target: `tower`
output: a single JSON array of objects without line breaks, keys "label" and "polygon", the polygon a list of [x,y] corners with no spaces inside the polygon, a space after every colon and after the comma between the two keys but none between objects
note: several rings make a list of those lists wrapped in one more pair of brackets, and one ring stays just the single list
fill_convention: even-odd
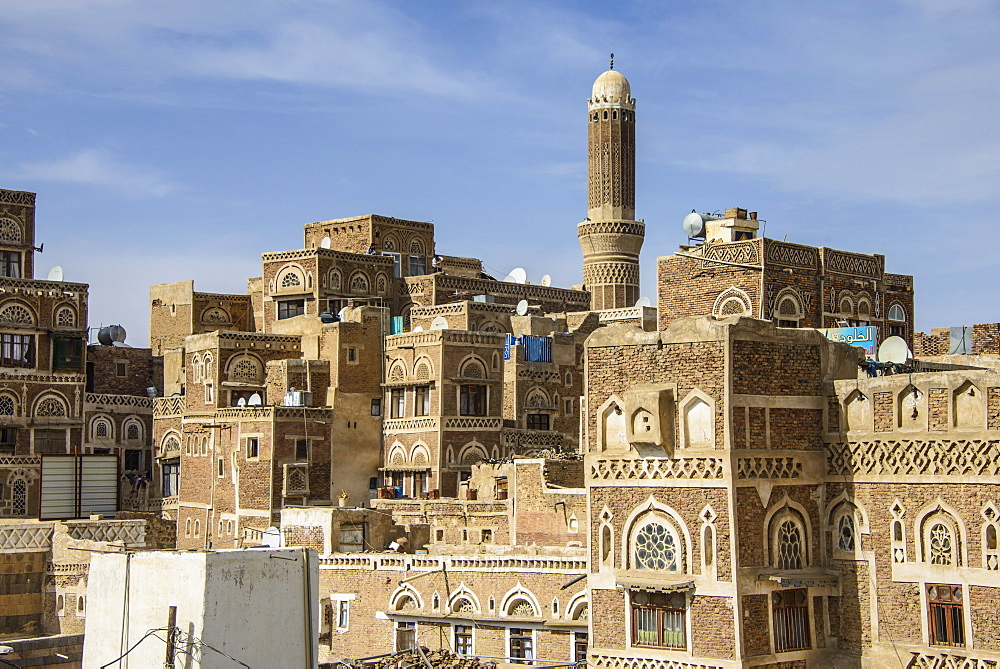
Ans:
[{"label": "tower", "polygon": [[591,294],[591,309],[598,310],[632,307],[639,296],[639,256],[644,236],[644,223],[635,220],[635,100],[631,97],[629,82],[620,72],[613,70],[613,59],[610,68],[596,79],[588,106],[588,219],[578,225],[578,237],[584,257],[583,275],[585,287]]}]

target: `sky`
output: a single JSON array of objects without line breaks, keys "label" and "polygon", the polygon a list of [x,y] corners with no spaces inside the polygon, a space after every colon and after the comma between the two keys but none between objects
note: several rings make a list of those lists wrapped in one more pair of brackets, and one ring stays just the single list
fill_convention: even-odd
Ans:
[{"label": "sky", "polygon": [[886,256],[886,271],[915,275],[916,329],[999,321],[994,294],[1000,273],[1000,4],[994,0],[820,1],[620,0],[615,2],[299,0],[0,0],[0,187],[37,192],[36,278],[60,264],[68,281],[90,283],[90,325],[123,324],[134,347],[148,342],[148,285],[194,278],[197,291],[246,293],[246,279],[260,274],[260,253],[301,248],[304,223],[371,213],[434,222],[439,253],[480,257],[489,272],[501,276],[520,265],[533,283],[550,273],[556,286],[580,284],[583,264],[575,227],[586,215],[586,106],[592,83],[615,52],[615,67],[629,78],[637,105],[637,215],[647,223],[641,262],[642,292],[655,302],[655,261],[687,241],[680,225],[685,213],[740,207],[759,212],[766,237]]}]

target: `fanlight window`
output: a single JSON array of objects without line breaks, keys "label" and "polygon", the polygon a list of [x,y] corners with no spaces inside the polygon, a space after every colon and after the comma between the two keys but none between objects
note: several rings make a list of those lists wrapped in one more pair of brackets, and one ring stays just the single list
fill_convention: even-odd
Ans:
[{"label": "fanlight window", "polygon": [[415,600],[410,596],[402,596],[398,601],[396,606],[396,610],[401,611],[411,610],[415,610],[417,607]]},{"label": "fanlight window", "polygon": [[419,241],[415,241],[411,243],[410,249],[410,253],[419,255],[423,253],[423,247]]},{"label": "fanlight window", "polygon": [[516,599],[510,606],[508,610],[508,615],[514,617],[534,617],[536,614],[534,607],[528,600],[522,599]]},{"label": "fanlight window", "polygon": [[352,277],[351,284],[351,291],[357,293],[367,293],[369,289],[369,283],[367,277],[363,274],[359,273]]},{"label": "fanlight window", "polygon": [[64,307],[57,310],[55,320],[57,326],[62,327],[74,327],[76,322],[74,310],[68,307]]},{"label": "fanlight window", "polygon": [[65,405],[59,398],[49,396],[40,401],[36,408],[35,415],[43,417],[59,417],[68,415],[67,414]]},{"label": "fanlight window", "polygon": [[719,308],[719,315],[723,317],[729,316],[740,315],[744,314],[746,310],[743,301],[736,297],[732,297],[725,299]]},{"label": "fanlight window", "polygon": [[868,320],[871,312],[871,308],[869,302],[866,300],[859,300],[857,310],[859,318],[863,320]]},{"label": "fanlight window", "polygon": [[947,525],[940,523],[936,523],[930,529],[929,536],[928,555],[930,564],[949,565],[953,564],[953,551],[954,545],[951,532]]},{"label": "fanlight window", "polygon": [[15,324],[33,324],[34,320],[30,311],[25,307],[19,304],[11,304],[0,310],[0,322]]},{"label": "fanlight window", "polygon": [[667,571],[679,571],[679,563],[678,556],[679,546],[675,536],[671,530],[663,524],[654,521],[646,524],[635,535],[633,547],[634,552],[633,563],[634,568]]},{"label": "fanlight window", "polygon": [[799,314],[799,308],[797,302],[792,297],[785,297],[779,305],[778,312],[779,315],[793,318],[797,318]]},{"label": "fanlight window", "polygon": [[846,513],[837,520],[838,546],[839,550],[853,552],[856,545],[856,527],[853,515],[849,513]]},{"label": "fanlight window", "polygon": [[332,290],[339,290],[341,287],[341,276],[338,270],[331,270],[329,277],[329,288]]},{"label": "fanlight window", "polygon": [[301,285],[301,280],[298,274],[294,272],[287,272],[283,277],[281,281],[281,287],[284,288],[292,287]]},{"label": "fanlight window", "polygon": [[231,378],[238,381],[253,382],[259,380],[261,375],[259,365],[253,360],[249,358],[241,358],[233,364],[230,374]]},{"label": "fanlight window", "polygon": [[229,317],[227,312],[219,308],[215,307],[206,310],[202,318],[202,322],[207,324],[218,323],[229,323]]},{"label": "fanlight window", "polygon": [[137,440],[141,438],[141,434],[139,426],[134,423],[132,423],[127,426],[126,431],[126,440]]},{"label": "fanlight window", "polygon": [[475,608],[472,602],[466,598],[461,598],[456,600],[452,607],[452,612],[465,613],[471,613],[475,612]]},{"label": "fanlight window", "polygon": [[15,415],[16,404],[13,398],[7,395],[0,395],[0,415],[8,415],[12,416]]},{"label": "fanlight window", "polygon": [[468,362],[462,367],[461,376],[465,378],[483,379],[486,378],[486,373],[484,365],[482,363],[473,360]]},{"label": "fanlight window", "polygon": [[888,317],[890,321],[902,322],[906,322],[906,315],[904,310],[899,304],[895,304],[890,307],[888,313]]},{"label": "fanlight window", "polygon": [[5,218],[0,218],[0,240],[10,242],[19,242],[21,239],[21,230],[19,225],[13,220]]},{"label": "fanlight window", "polygon": [[803,540],[801,528],[792,519],[782,521],[778,527],[776,539],[776,565],[779,570],[803,569]]},{"label": "fanlight window", "polygon": [[109,423],[104,420],[100,420],[95,422],[94,431],[94,436],[97,438],[105,438],[109,437],[110,427]]}]

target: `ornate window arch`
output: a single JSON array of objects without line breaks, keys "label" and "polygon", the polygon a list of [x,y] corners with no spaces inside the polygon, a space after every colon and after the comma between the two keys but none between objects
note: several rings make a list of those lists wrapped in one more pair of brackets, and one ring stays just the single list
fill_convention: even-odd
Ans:
[{"label": "ornate window arch", "polygon": [[984,519],[982,531],[983,568],[995,571],[1000,569],[1000,512],[991,501],[984,508],[981,514]]},{"label": "ornate window arch", "polygon": [[853,299],[850,297],[845,295],[841,297],[839,305],[839,312],[843,314],[852,315],[855,313],[855,309]]},{"label": "ornate window arch", "polygon": [[144,427],[141,421],[135,418],[127,418],[123,427],[126,441],[140,441],[143,439]]},{"label": "ornate window arch", "polygon": [[433,364],[428,357],[421,357],[415,362],[413,375],[416,380],[425,381],[431,379],[433,368]]},{"label": "ornate window arch", "polygon": [[898,303],[894,303],[889,307],[888,314],[888,320],[900,323],[906,322],[906,312],[903,307],[903,306]]},{"label": "ornate window arch", "polygon": [[786,498],[772,509],[765,518],[767,551],[770,556],[770,564],[777,569],[786,570],[797,570],[806,568],[810,564],[809,545],[809,528],[805,510],[799,505]]},{"label": "ornate window arch", "polygon": [[458,613],[478,613],[482,610],[478,599],[472,591],[467,588],[463,583],[450,596],[447,604],[449,612]]},{"label": "ornate window arch", "polygon": [[53,322],[57,327],[75,327],[77,322],[75,309],[72,306],[63,304],[56,307],[54,311]]},{"label": "ornate window arch", "polygon": [[919,560],[927,564],[943,566],[958,567],[966,566],[965,554],[964,528],[955,513],[938,500],[938,502],[924,509],[917,517],[916,535],[920,544]]},{"label": "ornate window arch", "polygon": [[194,353],[191,359],[192,377],[193,382],[197,383],[202,381],[204,374],[204,370],[201,357],[198,353]]},{"label": "ornate window arch", "polygon": [[275,284],[276,292],[281,292],[285,291],[294,292],[300,292],[305,289],[306,282],[304,269],[295,264],[282,267],[278,272],[275,279]]},{"label": "ornate window arch", "polygon": [[52,392],[46,393],[36,400],[33,413],[34,416],[43,417],[65,417],[69,415],[68,404],[65,398]]},{"label": "ornate window arch", "polygon": [[15,301],[9,301],[0,307],[0,323],[24,325],[34,325],[36,322],[35,317],[30,307],[22,303]]},{"label": "ornate window arch", "polygon": [[627,568],[639,570],[678,572],[683,572],[683,563],[682,546],[679,534],[666,516],[652,510],[640,517],[632,526],[629,539],[629,554]]},{"label": "ornate window arch", "polygon": [[0,241],[7,242],[20,242],[22,239],[22,230],[20,224],[16,221],[8,217],[4,217],[0,219]]},{"label": "ornate window arch", "polygon": [[161,440],[160,445],[160,457],[170,457],[171,453],[175,452],[178,454],[180,453],[181,445],[180,437],[178,433],[174,431],[170,431],[165,434]]},{"label": "ornate window arch", "polygon": [[328,287],[330,290],[337,291],[341,290],[342,286],[342,276],[340,270],[336,268],[332,268],[329,272],[328,279]]},{"label": "ornate window arch", "polygon": [[90,431],[90,436],[91,440],[109,440],[113,441],[115,438],[114,425],[111,419],[104,415],[100,415],[91,420]]},{"label": "ornate window arch", "polygon": [[868,322],[871,318],[872,311],[871,302],[867,297],[859,297],[857,304],[857,316],[860,321]]},{"label": "ornate window arch", "polygon": [[228,365],[228,370],[227,375],[230,382],[234,382],[252,384],[260,384],[264,379],[263,363],[256,357],[246,353],[241,353],[230,358]]},{"label": "ornate window arch", "polygon": [[795,290],[791,288],[786,288],[779,292],[775,299],[775,308],[773,313],[771,314],[772,320],[777,320],[778,327],[798,327],[799,323],[804,316],[804,311],[802,306],[803,302],[801,298]]},{"label": "ornate window arch", "polygon": [[383,251],[392,252],[396,252],[399,247],[399,244],[394,235],[388,233],[383,239],[381,245]]},{"label": "ornate window arch", "polygon": [[701,512],[700,517],[703,522],[701,529],[701,541],[702,573],[712,573],[717,562],[716,558],[717,542],[716,540],[717,534],[715,523],[717,515],[712,508],[711,505],[707,505]]},{"label": "ornate window arch", "polygon": [[485,362],[475,356],[470,356],[461,363],[459,376],[468,379],[487,379],[488,375]]},{"label": "ornate window arch", "polygon": [[395,611],[401,611],[420,610],[423,606],[423,602],[418,592],[411,586],[404,584],[393,593],[390,598],[390,608]]},{"label": "ornate window arch", "polygon": [[517,585],[506,593],[500,604],[500,613],[502,617],[507,617],[530,618],[537,617],[542,609],[541,605],[533,593],[524,587],[521,583],[517,583]]},{"label": "ornate window arch", "polygon": [[413,446],[410,453],[410,462],[415,465],[422,465],[430,463],[430,456],[426,445],[419,443]]},{"label": "ornate window arch", "polygon": [[748,294],[744,291],[734,286],[723,291],[716,299],[713,305],[712,314],[718,318],[721,318],[740,315],[752,316],[752,302]]},{"label": "ornate window arch", "polygon": [[368,275],[361,271],[357,271],[351,276],[350,285],[350,292],[358,294],[369,294],[369,280]]},{"label": "ornate window arch", "polygon": [[222,325],[231,323],[231,317],[227,310],[218,306],[212,306],[207,308],[202,312],[201,319],[201,323],[205,325]]},{"label": "ornate window arch", "polygon": [[[625,522],[620,549],[620,564],[628,569],[635,569],[633,562],[635,557],[636,539],[637,533],[651,521],[666,525],[666,529],[673,533],[676,556],[676,572],[681,573],[690,573],[692,568],[692,544],[691,537],[685,522],[675,510],[668,506],[659,502],[651,495],[646,501],[634,508]],[[663,536],[658,530],[648,530],[645,535],[654,539]],[[661,549],[667,549],[665,543]]]},{"label": "ornate window arch", "polygon": [[567,616],[570,620],[585,621],[589,620],[589,604],[586,591],[581,591],[571,598],[566,607]]},{"label": "ornate window arch", "polygon": [[396,383],[404,381],[406,376],[406,370],[404,364],[401,360],[393,362],[388,374],[387,378],[389,382]]},{"label": "ornate window arch", "polygon": [[831,509],[828,520],[832,538],[831,546],[834,551],[860,557],[861,551],[861,535],[868,533],[866,516],[861,508],[848,498],[846,493],[842,493],[832,501],[829,508]]},{"label": "ornate window arch", "polygon": [[421,255],[424,253],[423,246],[420,240],[416,239],[410,242],[410,254],[417,255]]},{"label": "ornate window arch", "polygon": [[395,443],[389,453],[388,462],[391,465],[401,466],[406,464],[407,460],[405,449],[400,443]]},{"label": "ornate window arch", "polygon": [[387,293],[388,289],[388,284],[386,275],[382,273],[379,273],[376,278],[376,293],[383,295]]},{"label": "ornate window arch", "polygon": [[2,392],[0,395],[0,415],[5,416],[16,416],[19,402],[16,396],[11,392]]},{"label": "ornate window arch", "polygon": [[538,387],[534,387],[526,394],[525,406],[526,408],[535,409],[543,409],[548,408],[551,406],[549,397],[545,391]]},{"label": "ornate window arch", "polygon": [[903,517],[905,513],[905,509],[898,499],[893,502],[890,511],[893,518],[890,528],[890,535],[892,555],[892,561],[895,563],[905,563],[907,559],[906,532]]},{"label": "ornate window arch", "polygon": [[459,454],[459,463],[463,465],[471,465],[484,460],[488,459],[486,448],[477,442],[470,442],[463,447]]}]

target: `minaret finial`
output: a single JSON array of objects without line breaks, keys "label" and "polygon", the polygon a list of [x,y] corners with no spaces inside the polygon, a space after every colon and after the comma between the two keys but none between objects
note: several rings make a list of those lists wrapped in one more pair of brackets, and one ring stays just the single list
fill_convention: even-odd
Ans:
[{"label": "minaret finial", "polygon": [[614,53],[610,53],[610,65],[609,69],[613,71],[614,65]]}]

